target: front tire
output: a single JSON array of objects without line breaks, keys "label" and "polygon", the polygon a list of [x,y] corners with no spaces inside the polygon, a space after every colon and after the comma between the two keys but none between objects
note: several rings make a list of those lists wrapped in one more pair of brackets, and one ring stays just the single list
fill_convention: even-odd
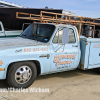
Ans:
[{"label": "front tire", "polygon": [[34,81],[37,75],[37,71],[36,66],[33,62],[27,61],[25,62],[18,62],[11,65],[9,71],[8,69],[7,78],[7,82],[10,87],[21,88],[26,88],[30,86]]}]

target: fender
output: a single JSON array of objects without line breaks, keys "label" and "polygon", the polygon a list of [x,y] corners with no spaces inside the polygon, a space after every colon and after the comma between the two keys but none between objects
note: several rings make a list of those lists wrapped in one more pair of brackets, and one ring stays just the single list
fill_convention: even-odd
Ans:
[{"label": "fender", "polygon": [[43,68],[43,62],[42,64],[41,60],[35,58],[32,58],[28,59],[15,59],[17,60],[14,59],[9,61],[6,67],[5,66],[5,71],[7,75],[7,70],[9,65],[13,63],[25,61],[38,61],[40,63],[40,67],[41,71],[40,72],[40,76],[42,74],[44,69]]}]

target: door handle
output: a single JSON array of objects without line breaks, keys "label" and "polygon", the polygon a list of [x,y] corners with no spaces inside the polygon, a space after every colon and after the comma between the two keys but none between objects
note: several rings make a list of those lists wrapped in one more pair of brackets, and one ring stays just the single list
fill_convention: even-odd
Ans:
[{"label": "door handle", "polygon": [[78,47],[78,45],[72,45],[72,47]]}]

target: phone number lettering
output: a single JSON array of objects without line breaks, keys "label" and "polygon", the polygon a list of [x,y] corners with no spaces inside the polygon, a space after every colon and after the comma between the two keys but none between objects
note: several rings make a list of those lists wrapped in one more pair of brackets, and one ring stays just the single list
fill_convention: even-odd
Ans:
[{"label": "phone number lettering", "polygon": [[31,52],[44,51],[48,51],[48,48],[24,48],[24,52]]}]

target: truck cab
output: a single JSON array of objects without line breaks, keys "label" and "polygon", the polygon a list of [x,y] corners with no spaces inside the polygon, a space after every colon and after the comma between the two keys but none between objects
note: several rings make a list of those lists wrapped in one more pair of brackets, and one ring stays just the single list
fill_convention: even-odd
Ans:
[{"label": "truck cab", "polygon": [[55,26],[57,26],[57,28],[55,32],[52,37],[50,42],[52,50],[51,53],[51,68],[50,72],[52,73],[53,72],[63,71],[76,69],[77,68],[79,64],[80,54],[80,44],[78,34],[76,27],[75,27],[71,25],[64,25],[60,24]]}]

